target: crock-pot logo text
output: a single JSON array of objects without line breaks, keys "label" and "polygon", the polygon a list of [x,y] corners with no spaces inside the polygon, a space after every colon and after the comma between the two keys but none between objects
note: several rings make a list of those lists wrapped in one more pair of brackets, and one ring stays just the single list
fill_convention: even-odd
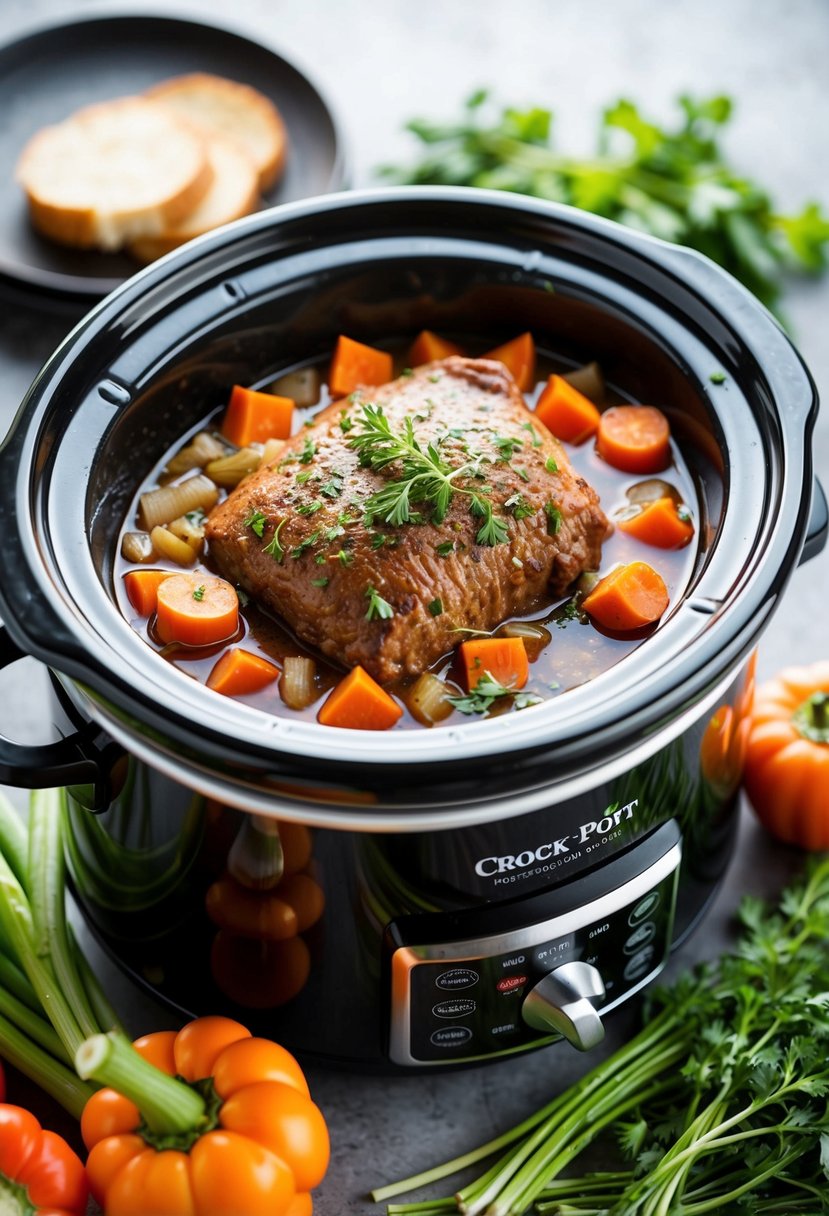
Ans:
[{"label": "crock-pot logo text", "polygon": [[620,807],[609,807],[605,816],[596,821],[589,821],[581,825],[572,833],[518,853],[501,856],[492,856],[481,859],[475,864],[475,873],[481,877],[493,879],[496,884],[517,881],[555,868],[580,854],[581,847],[597,847],[596,841],[608,837],[624,822],[631,819],[638,804],[638,798]]}]

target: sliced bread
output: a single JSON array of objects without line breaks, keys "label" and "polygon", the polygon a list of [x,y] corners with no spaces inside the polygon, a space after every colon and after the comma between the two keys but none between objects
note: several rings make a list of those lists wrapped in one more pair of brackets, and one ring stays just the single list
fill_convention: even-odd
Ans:
[{"label": "sliced bread", "polygon": [[284,124],[278,110],[266,96],[250,86],[206,73],[193,73],[162,81],[147,91],[146,96],[171,108],[173,112],[210,133],[232,140],[246,150],[257,168],[260,190],[266,191],[274,184],[283,168],[287,147],[287,136]]},{"label": "sliced bread", "polygon": [[41,130],[25,145],[17,166],[17,176],[27,195],[32,223],[39,232],[61,243],[82,248],[117,249],[137,237],[164,231],[198,205],[212,182],[212,171],[203,134],[178,119],[168,108],[143,97],[128,97],[84,108],[59,124]]},{"label": "sliced bread", "polygon": [[255,167],[246,153],[233,142],[218,138],[212,138],[207,141],[208,155],[213,173],[212,184],[197,207],[176,224],[172,225],[155,235],[140,238],[130,244],[129,252],[142,262],[150,262],[191,239],[221,225],[248,214],[257,208],[259,200],[258,177]]}]

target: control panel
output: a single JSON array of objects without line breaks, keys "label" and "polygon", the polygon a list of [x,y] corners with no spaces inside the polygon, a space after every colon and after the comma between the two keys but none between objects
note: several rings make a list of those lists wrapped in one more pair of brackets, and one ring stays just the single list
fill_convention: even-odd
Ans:
[{"label": "control panel", "polygon": [[[540,1045],[564,1034],[578,1046],[588,1047],[602,1036],[584,1015],[607,1012],[639,990],[662,969],[670,949],[682,842],[675,821],[669,821],[625,853],[584,876],[528,899],[455,913],[437,913],[399,918],[386,931],[391,991],[389,1055],[399,1065],[437,1065],[479,1060]],[[572,1034],[563,992],[577,1002],[586,1029],[584,1043],[577,1028]]]}]

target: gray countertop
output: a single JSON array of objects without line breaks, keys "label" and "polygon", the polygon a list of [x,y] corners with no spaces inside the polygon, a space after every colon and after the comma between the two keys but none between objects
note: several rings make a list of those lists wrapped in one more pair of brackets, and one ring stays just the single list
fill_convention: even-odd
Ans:
[{"label": "gray countertop", "polygon": [[[574,152],[591,148],[600,108],[620,96],[630,96],[659,118],[670,116],[672,99],[680,92],[732,94],[738,107],[727,141],[735,162],[772,188],[782,208],[792,208],[813,197],[829,204],[829,125],[826,120],[826,66],[829,61],[829,9],[824,0],[665,0],[442,0],[382,0],[236,0],[232,6],[212,0],[176,0],[175,13],[229,24],[275,47],[309,71],[332,102],[349,146],[353,185],[369,185],[377,162],[406,159],[415,149],[400,127],[413,114],[449,119],[475,87],[490,84],[505,103],[550,105],[555,111],[559,143]],[[561,1045],[531,1056],[451,1074],[385,1079],[313,1068],[309,1073],[314,1095],[327,1116],[333,1140],[332,1165],[314,1203],[317,1216],[375,1211],[365,1196],[370,1186],[414,1171],[489,1139],[584,1071],[585,1060]],[[729,941],[733,911],[743,891],[774,896],[800,862],[797,853],[770,844],[744,807],[739,848],[713,909],[671,970],[720,952]],[[0,294],[1,435],[34,374],[79,314]],[[824,645],[829,558],[827,552],[794,573],[783,604],[765,635],[760,657],[760,675],[828,653]],[[792,332],[820,388],[829,389],[829,280],[792,283],[784,303]],[[39,741],[45,677],[29,660],[0,676],[0,731],[22,741]],[[96,0],[1,0],[0,40],[53,18],[113,11]],[[159,1024],[157,1016],[90,946],[102,974],[114,983],[124,1015],[137,1032]],[[829,483],[829,418],[822,417],[815,436],[816,466]],[[628,1009],[610,1019],[608,1049],[626,1035],[637,1013]],[[119,10],[161,12],[168,6],[134,1]]]}]

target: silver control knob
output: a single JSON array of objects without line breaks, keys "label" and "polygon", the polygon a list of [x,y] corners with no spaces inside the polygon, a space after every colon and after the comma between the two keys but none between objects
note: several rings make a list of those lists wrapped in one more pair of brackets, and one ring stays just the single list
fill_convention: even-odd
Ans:
[{"label": "silver control knob", "polygon": [[579,1050],[586,1051],[601,1042],[604,1037],[604,1027],[594,1004],[605,996],[605,988],[599,971],[590,964],[578,960],[563,964],[544,976],[527,995],[521,1009],[523,1020],[533,1028],[547,1033],[554,1032],[560,1034]]}]

